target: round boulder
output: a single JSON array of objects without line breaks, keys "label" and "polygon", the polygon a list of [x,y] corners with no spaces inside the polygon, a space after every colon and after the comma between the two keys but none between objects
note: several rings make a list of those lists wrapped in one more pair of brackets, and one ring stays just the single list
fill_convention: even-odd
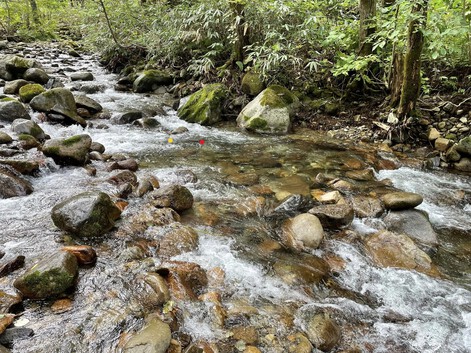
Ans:
[{"label": "round boulder", "polygon": [[18,94],[21,87],[22,87],[31,83],[23,79],[17,79],[19,80],[14,80],[6,83],[4,87],[4,93],[7,94]]},{"label": "round boulder", "polygon": [[22,103],[18,102],[17,100],[13,99],[7,97],[0,99],[0,120],[11,122],[17,119],[32,119],[28,113]]},{"label": "round boulder", "polygon": [[94,79],[94,77],[92,73],[90,72],[75,72],[70,74],[70,77],[72,81],[93,81]]},{"label": "round boulder", "polygon": [[320,221],[316,216],[308,213],[305,213],[289,219],[284,222],[281,229],[281,239],[284,245],[292,249],[300,251],[307,249],[314,249],[318,248],[324,236],[324,231]]},{"label": "round boulder", "polygon": [[97,237],[102,235],[112,229],[116,220],[120,217],[121,211],[112,201],[108,195],[102,192],[86,192],[74,196],[60,203],[53,207],[51,214],[52,219],[55,225],[60,229],[80,237]]},{"label": "round boulder", "polygon": [[18,134],[26,134],[32,136],[36,139],[41,140],[46,138],[46,135],[42,129],[38,124],[31,120],[21,119],[15,119],[12,124],[11,127],[14,132]]},{"label": "round boulder", "polygon": [[83,166],[88,160],[88,153],[90,149],[92,141],[89,135],[85,134],[77,135],[64,139],[53,139],[46,141],[42,149],[43,153],[47,156],[53,158],[56,163],[62,165],[74,165]]},{"label": "round boulder", "polygon": [[43,70],[39,68],[30,68],[25,72],[23,76],[25,80],[31,81],[40,84],[47,84],[50,78],[48,74]]},{"label": "round boulder", "polygon": [[170,345],[171,337],[171,331],[169,325],[163,322],[156,317],[148,318],[146,325],[138,332],[133,335],[125,345],[123,349],[123,353],[166,353]]},{"label": "round boulder", "polygon": [[186,187],[179,185],[171,185],[153,191],[148,196],[151,200],[152,205],[156,207],[169,207],[173,209],[178,212],[183,211],[190,209],[193,205],[194,198],[190,191]]},{"label": "round boulder", "polygon": [[315,347],[323,351],[328,352],[332,350],[339,342],[341,338],[341,333],[340,329],[336,323],[330,318],[328,314],[324,313],[320,313],[315,315],[311,318],[307,324],[306,333],[309,339]]},{"label": "round boulder", "polygon": [[4,199],[14,197],[27,195],[33,192],[33,188],[30,182],[10,166],[0,164],[0,199]]},{"label": "round boulder", "polygon": [[40,84],[28,84],[26,85],[21,87],[19,91],[20,100],[23,102],[27,103],[31,101],[34,97],[46,91],[45,90]]},{"label": "round boulder", "polygon": [[78,273],[78,266],[75,256],[67,252],[58,252],[52,254],[41,260],[30,268],[22,276],[15,280],[14,285],[26,298],[35,299],[44,299],[54,297],[61,294],[73,285]]},{"label": "round boulder", "polygon": [[381,198],[386,209],[391,210],[400,210],[413,208],[419,205],[423,202],[423,197],[419,194],[408,192],[392,192],[385,195]]}]

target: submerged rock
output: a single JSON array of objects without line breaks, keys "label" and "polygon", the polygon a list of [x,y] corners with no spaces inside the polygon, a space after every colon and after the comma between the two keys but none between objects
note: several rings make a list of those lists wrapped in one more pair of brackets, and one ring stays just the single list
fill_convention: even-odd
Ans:
[{"label": "submerged rock", "polygon": [[289,248],[300,251],[310,249],[314,249],[318,248],[324,236],[324,231],[320,221],[316,216],[308,213],[304,213],[285,221],[282,226],[281,233],[281,239],[284,245],[285,245]]},{"label": "submerged rock", "polygon": [[416,244],[405,234],[399,234],[387,231],[381,231],[367,237],[365,241],[365,247],[375,263],[380,266],[385,267],[397,267],[409,270],[414,270],[431,275],[439,275],[438,271],[427,254],[418,248]]},{"label": "submerged rock", "polygon": [[174,256],[179,255],[183,253],[195,250],[198,246],[198,242],[199,238],[198,233],[192,228],[188,226],[178,223],[174,223],[164,228],[164,234],[160,237],[159,242],[159,248],[158,252],[159,256],[163,258],[168,259]]},{"label": "submerged rock", "polygon": [[291,119],[295,104],[298,102],[298,98],[287,89],[281,86],[273,85],[263,91],[241,111],[237,119],[238,126],[247,130],[259,133],[284,134],[290,132],[292,123]]},{"label": "submerged rock", "polygon": [[15,280],[14,285],[26,298],[35,299],[44,299],[53,297],[63,293],[73,285],[78,273],[78,267],[76,257],[67,252],[59,252],[52,254],[41,260],[27,270],[25,274]]},{"label": "submerged rock", "polygon": [[140,331],[131,336],[129,340],[123,348],[123,353],[166,353],[170,345],[171,337],[171,331],[169,325],[163,322],[156,317],[151,317]]},{"label": "submerged rock", "polygon": [[51,214],[52,219],[55,225],[60,229],[80,237],[97,237],[103,235],[114,227],[115,221],[120,217],[121,211],[112,201],[108,195],[102,192],[86,192],[74,196],[60,203],[53,207]]},{"label": "submerged rock", "polygon": [[318,217],[323,227],[332,229],[336,229],[344,227],[350,225],[353,220],[354,216],[354,212],[352,207],[347,204],[329,204],[325,205],[320,205],[313,208],[307,212]]},{"label": "submerged rock", "polygon": [[339,342],[341,338],[341,333],[340,329],[336,323],[330,318],[328,314],[324,313],[320,313],[313,316],[309,321],[306,328],[306,333],[313,346],[323,351],[328,352],[332,350]]},{"label": "submerged rock", "polygon": [[74,165],[83,166],[88,160],[88,154],[92,141],[89,135],[84,134],[62,139],[63,138],[47,140],[42,149],[43,153],[47,156],[53,158],[55,162],[61,165]]},{"label": "submerged rock", "polygon": [[228,92],[226,86],[222,84],[210,84],[190,96],[188,100],[178,111],[178,116],[182,119],[186,121],[203,125],[211,125],[220,122],[223,103],[227,96]]}]

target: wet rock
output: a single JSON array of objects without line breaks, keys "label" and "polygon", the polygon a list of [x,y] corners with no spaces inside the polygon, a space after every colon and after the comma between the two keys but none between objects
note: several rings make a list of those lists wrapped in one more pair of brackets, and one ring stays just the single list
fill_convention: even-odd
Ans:
[{"label": "wet rock", "polygon": [[173,80],[172,76],[168,73],[163,71],[157,70],[147,70],[140,73],[133,83],[133,91],[137,93],[141,93],[150,92],[156,90],[159,86],[171,84]]},{"label": "wet rock", "polygon": [[359,196],[353,196],[348,199],[348,201],[351,205],[354,210],[355,215],[360,218],[374,218],[380,216],[384,211],[381,201],[378,199],[373,197],[367,196],[357,195]]},{"label": "wet rock", "polygon": [[8,329],[1,335],[0,336],[0,344],[4,345],[9,347],[14,345],[15,341],[25,339],[34,335],[34,331],[32,329],[23,327],[13,327]]},{"label": "wet rock", "polygon": [[142,179],[141,181],[140,179],[138,186],[136,190],[136,194],[138,197],[142,197],[148,193],[154,190],[154,187],[152,183],[149,179]]},{"label": "wet rock", "polygon": [[125,124],[129,124],[143,117],[143,115],[141,111],[129,111],[127,112],[118,114],[112,117],[110,120],[113,124],[117,124],[120,125]]},{"label": "wet rock", "polygon": [[374,170],[370,169],[364,169],[362,170],[351,170],[346,172],[346,177],[347,177],[353,180],[360,181],[371,181],[375,180]]},{"label": "wet rock", "polygon": [[309,321],[306,328],[306,333],[309,339],[314,346],[314,347],[326,352],[330,351],[335,348],[338,344],[341,338],[341,333],[340,329],[336,323],[330,318],[328,314],[324,313],[320,313],[313,316]]},{"label": "wet rock", "polygon": [[7,134],[7,133],[0,131],[0,144],[8,144],[12,142],[13,141],[12,137]]},{"label": "wet rock", "polygon": [[86,94],[94,94],[100,92],[104,92],[105,88],[105,86],[97,84],[84,84],[80,86],[80,91],[85,93]]},{"label": "wet rock", "polygon": [[185,126],[182,126],[178,127],[171,131],[172,136],[173,135],[177,134],[181,134],[185,133],[189,131],[188,128],[184,127]]},{"label": "wet rock", "polygon": [[419,242],[428,246],[435,247],[438,245],[437,235],[434,230],[429,220],[428,216],[424,211],[416,210],[404,210],[402,211],[390,211],[383,219],[383,220],[388,230],[397,233],[402,233]]},{"label": "wet rock", "polygon": [[39,261],[30,268],[24,274],[14,281],[14,286],[22,293],[24,297],[32,299],[44,299],[54,297],[65,292],[68,289],[73,286],[78,273],[78,267],[76,257],[67,252],[58,252],[49,255]]},{"label": "wet rock", "polygon": [[134,172],[138,170],[139,167],[137,162],[135,159],[129,158],[131,159],[126,159],[121,161],[115,162],[114,162],[108,167],[108,171],[119,170],[129,170]]},{"label": "wet rock", "polygon": [[252,326],[238,326],[240,327],[235,327],[231,328],[232,338],[238,341],[242,341],[246,343],[247,344],[255,344],[258,342],[259,336],[258,338],[258,333],[256,328]]},{"label": "wet rock", "polygon": [[187,102],[183,106],[178,109],[178,116],[184,120],[193,123],[198,123],[202,125],[213,125],[221,120],[221,113],[223,104],[228,94],[228,91],[225,85],[221,84],[210,84],[190,96]]},{"label": "wet rock", "polygon": [[266,204],[266,199],[261,196],[252,196],[254,197],[249,197],[241,202],[235,206],[235,212],[242,216],[253,216],[262,213]]},{"label": "wet rock", "polygon": [[275,192],[276,199],[280,201],[291,195],[298,194],[306,197],[310,196],[309,180],[305,177],[298,175],[292,175],[287,177],[279,178],[268,183],[268,187]]},{"label": "wet rock", "polygon": [[137,176],[132,172],[128,170],[125,170],[121,171],[114,171],[108,180],[110,182],[114,184],[119,185],[129,184],[134,186],[137,185]]},{"label": "wet rock", "polygon": [[54,88],[36,96],[31,100],[30,105],[34,110],[47,113],[57,113],[62,115],[69,119],[65,122],[72,124],[78,124],[84,127],[86,126],[86,121],[78,115],[74,97],[70,90],[63,88]]},{"label": "wet rock", "polygon": [[39,68],[31,68],[27,70],[26,71],[23,76],[24,79],[30,81],[37,83],[41,85],[47,84],[50,78],[48,74],[43,70]]},{"label": "wet rock", "polygon": [[313,347],[308,338],[304,335],[300,333],[296,333],[296,334],[288,336],[287,338],[290,343],[288,348],[288,352],[291,353],[310,353],[313,351]]},{"label": "wet rock", "polygon": [[471,156],[471,136],[469,136],[460,140],[456,147],[456,151],[462,154],[469,156]]},{"label": "wet rock", "polygon": [[397,267],[409,270],[414,270],[432,275],[438,275],[438,271],[427,254],[418,248],[416,244],[405,234],[399,234],[387,231],[382,231],[368,236],[365,242],[365,247],[375,263],[376,264],[383,267]]},{"label": "wet rock", "polygon": [[292,122],[291,120],[295,105],[298,103],[298,98],[287,89],[281,86],[273,85],[263,91],[242,110],[237,119],[238,126],[243,129],[259,133],[284,134],[290,131]]},{"label": "wet rock", "polygon": [[27,112],[25,108],[21,103],[16,100],[9,98],[0,99],[0,120],[11,122],[17,119],[31,119],[30,115]]},{"label": "wet rock", "polygon": [[36,96],[46,91],[45,90],[40,84],[28,84],[20,88],[19,92],[20,100],[23,102],[28,103]]},{"label": "wet rock", "polygon": [[92,73],[90,72],[73,72],[75,73],[71,73],[70,76],[71,81],[93,81],[94,79],[94,77]]},{"label": "wet rock", "polygon": [[241,84],[241,90],[246,94],[251,96],[255,96],[262,92],[264,88],[264,85],[258,74],[252,71],[249,71],[243,76]]},{"label": "wet rock", "polygon": [[25,257],[21,255],[6,260],[2,258],[2,263],[0,263],[0,278],[6,276],[12,272],[16,271],[24,266],[24,263]]},{"label": "wet rock", "polygon": [[131,336],[129,340],[123,348],[123,353],[166,353],[166,352],[170,345],[171,337],[171,331],[169,325],[163,322],[157,317],[154,316],[147,319],[144,327],[139,331]]},{"label": "wet rock", "polygon": [[13,322],[15,318],[15,315],[13,314],[0,314],[0,335],[6,330],[8,326],[10,326]]},{"label": "wet rock", "polygon": [[54,139],[46,141],[42,149],[43,153],[47,156],[53,158],[56,163],[62,165],[74,165],[83,166],[88,160],[88,154],[92,141],[89,135],[85,134],[64,138]]},{"label": "wet rock", "polygon": [[15,76],[19,76],[24,74],[29,68],[39,67],[39,65],[36,61],[15,55],[8,55],[2,59],[5,63],[6,70]]},{"label": "wet rock", "polygon": [[229,176],[227,178],[228,181],[234,184],[249,186],[257,184],[259,181],[259,177],[260,176],[255,173],[245,173],[239,172],[241,173],[236,173]]},{"label": "wet rock", "polygon": [[325,204],[334,204],[338,202],[343,199],[343,198],[340,192],[338,191],[325,192],[321,190],[316,189],[311,192],[311,195],[319,202]]},{"label": "wet rock", "polygon": [[443,152],[447,150],[450,146],[453,143],[448,139],[439,137],[439,138],[436,139],[434,144],[435,148],[436,149]]},{"label": "wet rock", "polygon": [[313,201],[309,198],[305,196],[297,194],[288,196],[284,199],[274,208],[273,213],[276,214],[280,214],[293,215],[302,211],[306,211],[313,206]]},{"label": "wet rock", "polygon": [[460,154],[457,150],[457,144],[454,145],[448,149],[445,156],[446,156],[446,161],[451,162],[457,162],[461,159],[461,155]]},{"label": "wet rock", "polygon": [[464,157],[457,163],[456,163],[453,165],[455,169],[460,171],[467,172],[471,172],[471,158]]},{"label": "wet rock", "polygon": [[385,208],[389,210],[401,210],[406,209],[413,208],[419,205],[423,202],[423,197],[419,194],[408,192],[394,192],[383,195],[381,199],[383,203]]},{"label": "wet rock", "polygon": [[73,246],[66,246],[61,249],[64,251],[66,251],[70,253],[76,257],[79,266],[86,266],[95,264],[97,259],[97,255],[95,249],[92,248],[94,247],[83,245],[77,245]]},{"label": "wet rock", "polygon": [[6,83],[4,87],[4,93],[7,94],[18,94],[21,87],[22,87],[31,83],[23,79],[19,79],[17,80],[11,81]]},{"label": "wet rock", "polygon": [[328,205],[320,205],[313,208],[308,211],[308,213],[315,215],[320,221],[323,227],[331,229],[337,229],[345,227],[351,224],[353,220],[354,216],[354,211],[352,207],[347,204],[330,204]]},{"label": "wet rock", "polygon": [[90,151],[95,151],[101,153],[101,154],[105,152],[105,146],[102,144],[98,142],[92,142],[90,147]]},{"label": "wet rock", "polygon": [[196,300],[198,296],[204,293],[208,283],[208,279],[205,270],[195,263],[174,261],[167,261],[156,271],[165,278],[169,286],[171,295],[177,299],[186,300]]},{"label": "wet rock", "polygon": [[69,299],[60,299],[58,300],[57,300],[52,304],[51,309],[54,314],[60,314],[72,310],[73,302]]},{"label": "wet rock", "polygon": [[164,234],[160,237],[159,242],[159,248],[158,252],[159,256],[165,259],[168,259],[174,256],[197,249],[199,237],[197,232],[192,228],[188,226],[177,223],[173,223],[164,228]]},{"label": "wet rock", "polygon": [[42,140],[46,138],[46,135],[40,126],[33,121],[32,120],[22,119],[17,119],[12,122],[11,128],[15,133],[20,134],[25,134],[33,136],[35,139]]},{"label": "wet rock", "polygon": [[78,108],[83,108],[87,109],[90,113],[94,114],[102,111],[103,109],[101,105],[99,103],[83,94],[78,94],[74,96],[74,97],[77,109]]},{"label": "wet rock", "polygon": [[24,178],[24,177],[11,167],[6,165],[0,165],[0,199],[4,199],[14,197],[27,195],[33,192],[33,188],[30,182]]},{"label": "wet rock", "polygon": [[132,125],[137,126],[144,129],[151,129],[156,128],[160,126],[160,124],[158,120],[154,118],[148,118],[143,118],[136,120],[132,123]]},{"label": "wet rock", "polygon": [[169,208],[163,208],[155,209],[152,205],[148,204],[140,209],[138,213],[135,214],[128,218],[126,222],[120,226],[119,232],[120,234],[129,235],[143,234],[148,228],[153,226],[155,227],[164,226],[176,222],[180,222],[180,216],[173,209]]},{"label": "wet rock", "polygon": [[115,221],[120,217],[121,211],[117,208],[108,195],[102,192],[86,192],[74,196],[60,203],[53,207],[51,214],[52,219],[55,225],[60,229],[80,237],[95,237],[100,236],[112,229]]},{"label": "wet rock", "polygon": [[133,296],[138,303],[145,308],[146,311],[157,309],[170,300],[170,293],[168,287],[164,278],[156,273],[149,272],[136,278],[133,289]]},{"label": "wet rock", "polygon": [[156,207],[169,207],[173,209],[178,212],[183,211],[190,209],[193,205],[193,196],[189,190],[185,187],[180,185],[171,185],[166,187],[155,190],[151,193],[148,196],[151,201],[152,205]]},{"label": "wet rock", "polygon": [[4,164],[8,165],[14,169],[18,172],[22,174],[31,175],[39,171],[40,163],[40,161],[33,160],[13,159],[0,159],[0,165]]},{"label": "wet rock", "polygon": [[198,178],[194,172],[188,169],[183,169],[185,170],[177,170],[175,173],[175,174],[178,179],[179,183],[184,184],[190,183],[194,183],[198,182]]},{"label": "wet rock", "polygon": [[30,135],[26,134],[21,134],[18,136],[18,140],[20,143],[20,147],[25,150],[28,150],[39,147],[41,144],[37,139]]},{"label": "wet rock", "polygon": [[281,240],[286,247],[300,251],[310,249],[314,249],[318,248],[324,236],[323,228],[318,218],[312,214],[304,213],[285,221],[282,226],[281,233]]},{"label": "wet rock", "polygon": [[307,254],[299,257],[286,256],[279,259],[273,264],[273,268],[276,274],[285,282],[290,285],[306,285],[319,284],[322,280],[326,279],[329,271],[329,266],[324,260],[316,256]]},{"label": "wet rock", "polygon": [[21,296],[17,293],[8,293],[2,290],[0,290],[0,314],[4,314],[10,312],[10,309],[14,306],[22,302],[22,300]]}]

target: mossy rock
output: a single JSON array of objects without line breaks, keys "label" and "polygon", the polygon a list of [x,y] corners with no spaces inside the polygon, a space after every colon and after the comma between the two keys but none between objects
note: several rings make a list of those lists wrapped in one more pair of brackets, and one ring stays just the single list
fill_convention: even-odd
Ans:
[{"label": "mossy rock", "polygon": [[31,83],[23,79],[18,79],[12,81],[6,82],[4,89],[4,93],[7,94],[18,94],[21,87],[22,87]]},{"label": "mossy rock", "polygon": [[340,110],[340,104],[336,102],[329,102],[324,105],[324,110],[326,114],[331,115],[336,115]]},{"label": "mossy rock", "polygon": [[251,96],[255,96],[262,92],[264,88],[264,86],[263,82],[258,74],[252,71],[248,71],[244,76],[241,83],[241,90],[246,94]]},{"label": "mossy rock", "polygon": [[14,286],[22,293],[23,297],[33,299],[44,299],[53,298],[63,293],[68,289],[73,286],[78,273],[78,264],[75,256],[68,252],[63,251],[52,254],[38,262],[29,269],[22,276],[15,280]]},{"label": "mossy rock", "polygon": [[20,99],[23,102],[28,103],[36,96],[46,91],[45,90],[40,84],[28,84],[24,86],[23,86],[19,89],[19,93]]},{"label": "mossy rock", "polygon": [[22,75],[29,69],[35,67],[39,67],[35,60],[29,59],[24,58],[16,55],[9,55],[4,58],[6,70],[15,76]]},{"label": "mossy rock", "polygon": [[291,129],[291,120],[293,112],[299,101],[297,97],[287,89],[281,86],[273,85],[263,91],[242,110],[237,119],[238,126],[246,130],[259,133],[278,134],[288,133]]},{"label": "mossy rock", "polygon": [[46,137],[45,133],[44,132],[38,124],[31,120],[23,119],[17,119],[12,123],[11,127],[14,132],[18,134],[25,134],[30,135],[39,140],[45,139]]},{"label": "mossy rock", "polygon": [[0,99],[0,120],[11,122],[17,119],[32,119],[28,113],[22,103],[14,99],[6,98]]},{"label": "mossy rock", "polygon": [[89,135],[85,134],[77,135],[64,139],[53,139],[46,141],[42,149],[43,153],[47,156],[53,158],[56,163],[62,165],[74,165],[83,166],[88,160],[88,154],[92,141]]},{"label": "mossy rock", "polygon": [[158,88],[159,86],[166,85],[173,83],[173,77],[168,73],[164,71],[158,70],[147,70],[139,73],[138,77],[134,80],[133,87],[133,91],[137,93],[151,92]]},{"label": "mossy rock", "polygon": [[107,194],[102,192],[86,192],[74,196],[54,206],[51,213],[51,217],[55,225],[60,229],[80,237],[88,238],[101,236],[113,228],[115,220],[120,217],[121,211],[115,205]]},{"label": "mossy rock", "polygon": [[228,91],[225,85],[221,84],[210,84],[190,96],[188,101],[178,110],[178,116],[182,119],[186,121],[203,125],[212,125],[220,121],[223,104],[228,95]]},{"label": "mossy rock", "polygon": [[457,145],[456,146],[456,151],[462,154],[469,156],[471,156],[471,136],[468,136],[468,137],[461,139]]},{"label": "mossy rock", "polygon": [[0,145],[3,144],[8,144],[12,142],[13,141],[12,137],[7,134],[7,133],[0,131]]}]

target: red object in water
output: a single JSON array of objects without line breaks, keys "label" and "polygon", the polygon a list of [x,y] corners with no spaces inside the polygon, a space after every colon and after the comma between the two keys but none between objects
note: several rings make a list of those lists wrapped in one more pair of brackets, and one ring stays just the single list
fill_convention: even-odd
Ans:
[{"label": "red object in water", "polygon": [[206,144],[205,143],[205,140],[201,139],[200,141],[199,139],[199,144],[202,145]]}]

